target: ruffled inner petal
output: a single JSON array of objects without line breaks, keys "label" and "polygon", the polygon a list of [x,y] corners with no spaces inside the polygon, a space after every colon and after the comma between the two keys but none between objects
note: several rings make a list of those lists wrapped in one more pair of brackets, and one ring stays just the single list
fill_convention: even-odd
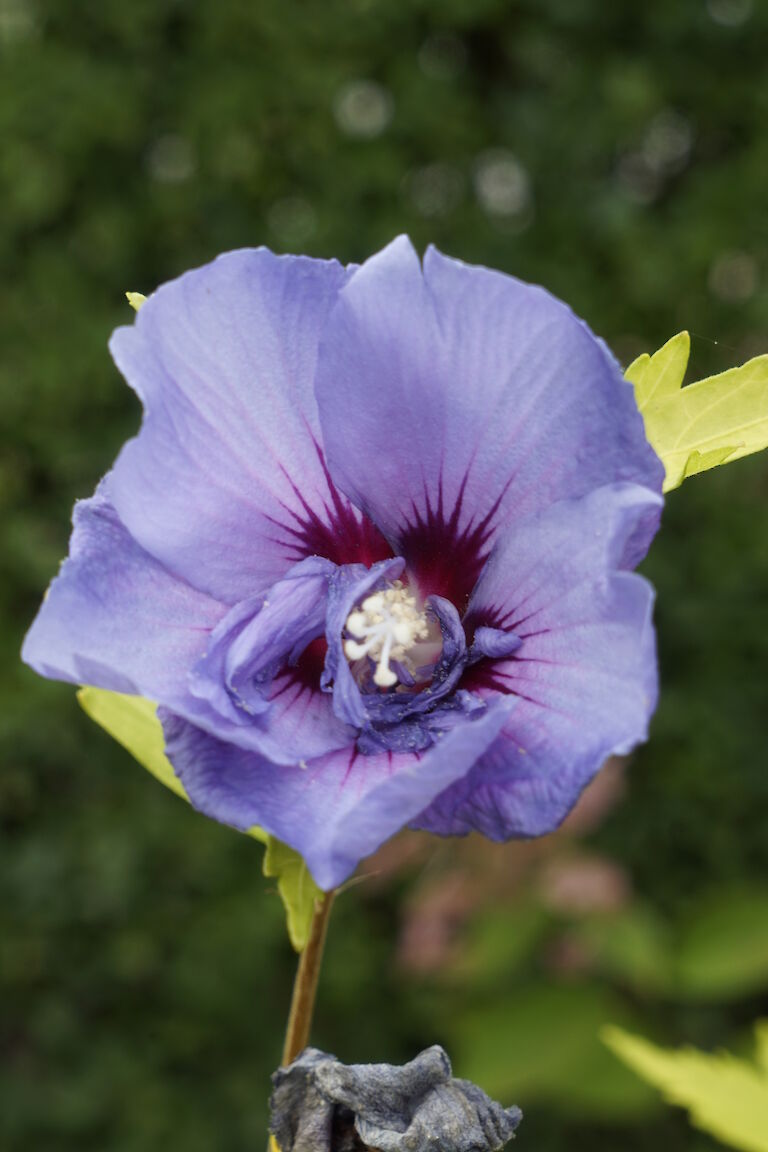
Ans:
[{"label": "ruffled inner petal", "polygon": [[358,739],[358,750],[368,753],[385,749],[396,751],[427,748],[458,722],[460,717],[470,715],[485,707],[482,700],[466,691],[456,691],[467,663],[465,633],[456,608],[441,597],[429,597],[428,604],[439,622],[442,638],[442,651],[427,685],[388,693],[365,693],[363,697],[367,720]]},{"label": "ruffled inner petal", "polygon": [[207,650],[190,675],[190,688],[194,694],[210,701],[222,714],[237,723],[248,724],[252,717],[268,710],[272,681],[284,666],[294,667],[309,644],[324,633],[328,585],[336,566],[317,556],[297,564],[265,594],[250,598],[233,607],[212,633]]},{"label": "ruffled inner petal", "polygon": [[319,689],[324,653],[318,653],[316,645],[324,636],[329,585],[337,569],[333,563],[318,556],[298,563],[264,595],[248,599],[232,609],[213,632],[206,652],[189,676],[190,692],[217,711],[219,722],[203,725],[213,733],[282,763],[310,759],[350,743],[351,730],[334,715],[330,699]]},{"label": "ruffled inner petal", "polygon": [[467,663],[465,632],[457,610],[451,603],[439,597],[429,597],[429,609],[439,622],[442,638],[442,650],[427,682],[418,685],[409,675],[395,690],[379,691],[369,675],[368,684],[358,682],[344,655],[344,626],[351,612],[375,589],[399,576],[403,566],[402,559],[382,563],[367,571],[356,566],[336,570],[330,583],[327,629],[328,653],[322,680],[323,688],[333,691],[334,709],[339,718],[357,729],[356,749],[367,756],[385,752],[420,752],[428,748],[456,726],[462,717],[472,716],[486,707],[483,700],[467,691],[456,691]]},{"label": "ruffled inner petal", "polygon": [[369,715],[359,687],[354,678],[343,649],[343,635],[347,619],[354,608],[373,590],[398,578],[403,571],[404,563],[400,557],[374,564],[369,570],[356,564],[337,569],[330,582],[326,625],[327,655],[321,683],[324,690],[333,692],[333,708],[340,720],[361,729],[369,722]]},{"label": "ruffled inner petal", "polygon": [[522,644],[522,638],[513,631],[481,625],[475,629],[468,659],[471,664],[485,658],[496,660],[512,655]]}]

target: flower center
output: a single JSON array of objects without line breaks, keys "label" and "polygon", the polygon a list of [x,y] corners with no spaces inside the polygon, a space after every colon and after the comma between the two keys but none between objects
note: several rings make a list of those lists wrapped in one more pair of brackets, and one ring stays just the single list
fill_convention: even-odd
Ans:
[{"label": "flower center", "polygon": [[[409,654],[416,644],[430,636],[430,627],[424,611],[419,609],[415,598],[398,580],[390,587],[369,596],[347,618],[345,628],[350,637],[344,641],[344,653],[351,663],[368,658],[375,664],[374,683],[381,688],[391,688],[404,678],[412,684],[412,661]],[[400,666],[398,670],[391,668],[391,662]]]}]

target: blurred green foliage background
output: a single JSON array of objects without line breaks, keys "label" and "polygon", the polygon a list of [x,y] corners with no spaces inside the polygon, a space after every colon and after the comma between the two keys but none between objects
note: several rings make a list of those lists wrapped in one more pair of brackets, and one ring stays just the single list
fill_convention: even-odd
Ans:
[{"label": "blurred green foliage background", "polygon": [[[357,261],[398,233],[545,284],[581,312],[626,361],[689,326],[697,377],[768,350],[768,5],[762,0],[649,0],[640,6],[578,0],[0,0],[0,566],[0,700],[0,1147],[6,1152],[231,1152],[263,1147],[268,1074],[278,1061],[293,968],[277,897],[260,875],[260,847],[201,818],[155,784],[77,710],[72,689],[38,680],[17,662],[21,638],[66,547],[71,502],[89,493],[139,419],[138,405],[109,362],[105,340],[114,325],[131,321],[123,290],[143,291],[226,248],[257,244]],[[759,456],[691,481],[673,494],[646,571],[657,585],[663,694],[650,745],[604,776],[569,830],[541,844],[492,846],[401,837],[365,870],[376,873],[337,902],[314,1040],[346,1060],[404,1059],[434,1039],[450,1047],[456,1070],[526,1110],[519,1146],[540,1152],[714,1149],[607,1055],[595,1037],[603,1022],[625,1023],[669,1043],[746,1045],[750,1021],[768,1008],[768,459]]]}]

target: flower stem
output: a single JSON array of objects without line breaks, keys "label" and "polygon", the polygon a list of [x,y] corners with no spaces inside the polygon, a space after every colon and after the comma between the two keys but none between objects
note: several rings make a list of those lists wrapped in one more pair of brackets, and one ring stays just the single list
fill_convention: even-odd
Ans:
[{"label": "flower stem", "polygon": [[319,975],[330,913],[335,894],[333,891],[324,893],[316,902],[308,941],[300,956],[294,987],[283,1052],[282,1066],[285,1067],[292,1063],[308,1044],[309,1040]]}]

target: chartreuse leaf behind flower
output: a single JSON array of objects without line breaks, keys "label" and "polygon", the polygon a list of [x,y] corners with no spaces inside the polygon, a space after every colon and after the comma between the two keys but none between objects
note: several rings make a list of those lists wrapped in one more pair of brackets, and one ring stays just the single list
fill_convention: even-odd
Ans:
[{"label": "chartreuse leaf behind flower", "polygon": [[642,1078],[659,1089],[668,1102],[688,1109],[692,1123],[727,1144],[744,1152],[768,1152],[768,1020],[757,1024],[756,1062],[752,1063],[738,1059],[727,1052],[708,1054],[689,1048],[672,1051],[660,1048],[643,1039],[613,1027],[605,1029],[603,1038],[612,1051]]},{"label": "chartreuse leaf behind flower", "polygon": [[659,523],[663,470],[645,435],[631,386],[604,345],[565,305],[538,287],[428,251],[422,261],[404,236],[358,267],[242,249],[161,287],[111,339],[113,357],[144,405],[144,421],[92,498],[76,505],[70,552],[26,639],[23,658],[43,675],[158,702],[167,758],[194,807],[245,832],[255,825],[300,853],[321,889],[334,889],[381,843],[406,825],[459,836],[474,829],[493,839],[544,834],[559,824],[609,754],[628,751],[645,738],[658,691],[650,585],[632,570],[646,552]]},{"label": "chartreuse leaf behind flower", "polygon": [[77,695],[79,703],[88,716],[103,728],[160,782],[187,801],[187,793],[165,754],[163,730],[157,716],[157,705],[139,696],[126,695],[90,687],[79,689]]},{"label": "chartreuse leaf behind flower", "polygon": [[638,407],[642,413],[651,402],[677,393],[682,385],[690,353],[690,338],[688,332],[682,332],[668,341],[663,347],[651,356],[646,353],[637,358],[626,370],[625,377],[633,383]]},{"label": "chartreuse leaf behind flower", "polygon": [[[316,901],[323,895],[315,883],[302,857],[293,849],[270,835],[262,833],[266,847],[263,866],[264,876],[276,879],[279,892],[286,910],[289,936],[296,951],[302,951],[307,942]],[[255,828],[250,834],[255,835]]]},{"label": "chartreuse leaf behind flower", "polygon": [[[117,741],[158,780],[184,799],[188,799],[183,786],[165,755],[163,729],[157,717],[157,705],[141,697],[125,695],[90,687],[79,689],[78,699],[85,712]],[[286,910],[289,937],[295,949],[300,952],[306,944],[315,903],[321,894],[302,859],[295,851],[257,827],[252,827],[248,833],[266,846],[263,869],[265,876],[276,879],[279,893]]]},{"label": "chartreuse leaf behind flower", "polygon": [[624,375],[634,385],[636,400],[645,422],[647,437],[665,466],[664,491],[673,490],[690,476],[761,450],[768,446],[768,355],[761,355],[736,368],[682,387],[690,353],[690,337],[682,331],[652,356],[645,354],[634,361]]}]

